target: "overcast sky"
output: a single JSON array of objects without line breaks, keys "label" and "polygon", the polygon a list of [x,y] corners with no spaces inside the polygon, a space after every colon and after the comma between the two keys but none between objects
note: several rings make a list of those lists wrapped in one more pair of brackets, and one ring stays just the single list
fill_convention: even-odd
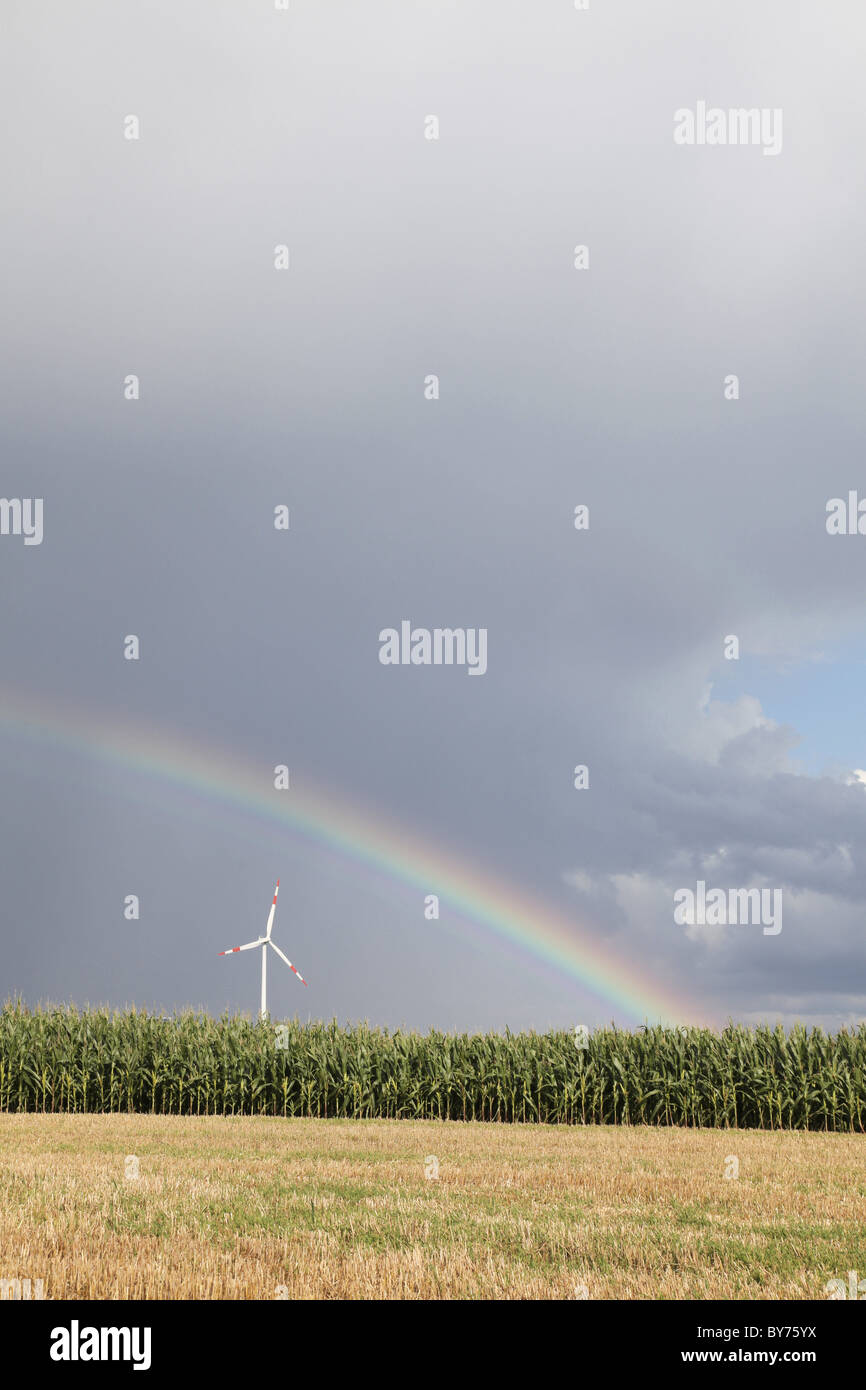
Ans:
[{"label": "overcast sky", "polygon": [[[826,502],[866,488],[863,442],[864,305],[863,74],[866,14],[856,0],[596,0],[582,13],[569,0],[357,1],[151,0],[5,0],[1,80],[3,224],[2,497],[45,499],[42,545],[0,535],[0,700],[38,698],[151,730],[320,783],[559,911],[706,1016],[843,1024],[865,1014],[866,765],[866,536],[828,536]],[[258,960],[215,953],[259,934],[279,875],[276,938],[311,983],[306,992],[277,961],[269,974],[272,1013],[463,1029],[641,1022],[562,972],[460,920],[443,897],[439,922],[425,920],[420,890],[248,815],[91,756],[28,738],[0,723],[1,996],[250,1011],[258,1005]],[[709,887],[782,889],[783,930],[685,928],[674,921],[674,893],[703,879]],[[406,619],[420,627],[487,628],[487,671],[380,665],[379,632]],[[782,110],[782,147],[676,145],[673,112],[698,106]],[[273,508],[291,507],[290,532],[274,531]],[[125,635],[140,636],[141,660],[124,661]],[[123,399],[128,374],[140,377],[140,400]],[[590,507],[589,530],[574,530],[576,505]],[[577,763],[589,766],[589,789],[572,787]],[[124,897],[135,893],[142,915],[125,921]],[[589,247],[589,269],[575,270],[575,245]],[[724,659],[727,636],[739,637],[739,661]],[[140,139],[123,138],[128,115],[139,117]],[[289,270],[274,269],[279,244],[289,246]]]}]

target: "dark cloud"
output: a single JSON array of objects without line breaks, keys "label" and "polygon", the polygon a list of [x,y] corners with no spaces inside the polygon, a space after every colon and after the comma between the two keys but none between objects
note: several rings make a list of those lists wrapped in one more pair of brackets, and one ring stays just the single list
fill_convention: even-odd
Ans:
[{"label": "dark cloud", "polygon": [[[864,200],[849,179],[866,133],[857,100],[864,20],[839,4],[809,24],[785,3],[710,5],[698,26],[690,2],[528,10],[525,5],[294,4],[288,14],[191,1],[147,6],[13,3],[3,82],[6,193],[3,495],[45,497],[45,542],[38,549],[0,540],[0,648],[9,685],[179,732],[268,766],[283,760],[574,915],[631,961],[716,1014],[844,1019],[864,1001],[857,903],[862,899],[865,788],[797,772],[797,730],[774,725],[755,688],[714,699],[724,636],[790,670],[843,635],[862,642],[860,541],[826,537],[824,503],[860,483]],[[235,812],[5,731],[0,738],[5,987],[44,996],[254,1007],[256,972],[214,954],[259,926],[280,873],[282,939],[312,985],[302,998],[272,979],[276,1006],[425,1026],[534,1026],[610,1017],[611,1005],[450,914],[426,923],[417,892]],[[783,887],[786,925],[778,937],[691,938],[673,923],[672,892],[700,877]],[[784,108],[783,153],[673,146],[673,111],[699,101]],[[488,674],[380,666],[377,633],[407,617],[416,625],[488,628]],[[141,663],[120,659],[125,633],[141,635]],[[122,898],[141,893],[141,923],[123,922]],[[142,140],[122,140],[123,116],[140,114]],[[272,270],[273,245],[290,245],[289,274]],[[278,502],[292,507],[288,536],[272,530]],[[121,399],[127,372],[141,376],[141,401]],[[590,245],[590,271],[571,268],[575,243]],[[440,115],[441,141],[423,140],[424,116]],[[575,764],[590,766],[590,790],[573,791]],[[740,375],[740,401],[723,400],[723,378]],[[589,532],[572,528],[578,502],[591,509]],[[424,401],[423,379],[440,376],[440,400]]]}]

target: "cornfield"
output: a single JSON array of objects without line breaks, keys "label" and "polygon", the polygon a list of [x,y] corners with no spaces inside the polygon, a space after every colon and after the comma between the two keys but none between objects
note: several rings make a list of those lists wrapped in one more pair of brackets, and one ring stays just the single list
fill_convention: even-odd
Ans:
[{"label": "cornfield", "polygon": [[363,1025],[273,1023],[184,1012],[170,1019],[135,1010],[123,1012],[59,1007],[31,1011],[16,1001],[0,1008],[0,1112],[133,1112],[185,1115],[234,1115],[463,1120],[581,1124],[640,1124],[863,1132],[866,1109],[866,1024],[831,1036],[819,1029],[728,1026],[725,1030],[644,1028],[631,1032],[612,1027],[596,1030],[582,1049],[571,1032],[460,1035],[383,1030]]}]

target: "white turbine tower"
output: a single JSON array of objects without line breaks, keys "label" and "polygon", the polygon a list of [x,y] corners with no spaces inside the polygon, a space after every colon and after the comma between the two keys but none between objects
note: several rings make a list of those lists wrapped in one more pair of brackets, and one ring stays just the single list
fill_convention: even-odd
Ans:
[{"label": "white turbine tower", "polygon": [[272,940],[271,935],[279,886],[278,879],[267,923],[265,935],[252,942],[223,951],[219,955],[226,955],[241,951],[260,947],[262,952],[261,995],[261,1007],[260,1016],[265,1019],[268,1013],[267,1008],[266,988],[267,974],[267,950],[268,944],[297,976],[306,987],[307,983],[296,968],[288,958]]}]

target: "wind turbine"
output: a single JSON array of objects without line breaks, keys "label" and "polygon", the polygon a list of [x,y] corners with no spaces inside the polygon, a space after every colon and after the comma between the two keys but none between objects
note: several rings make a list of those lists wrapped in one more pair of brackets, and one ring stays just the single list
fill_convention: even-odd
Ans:
[{"label": "wind turbine", "polygon": [[268,1013],[267,1008],[266,990],[267,970],[267,950],[268,944],[297,976],[306,987],[307,983],[289,959],[273,941],[271,935],[279,886],[278,879],[267,923],[265,935],[252,942],[220,952],[222,956],[237,952],[260,947],[262,952],[261,997],[261,1007],[260,1016],[265,1019]]}]

